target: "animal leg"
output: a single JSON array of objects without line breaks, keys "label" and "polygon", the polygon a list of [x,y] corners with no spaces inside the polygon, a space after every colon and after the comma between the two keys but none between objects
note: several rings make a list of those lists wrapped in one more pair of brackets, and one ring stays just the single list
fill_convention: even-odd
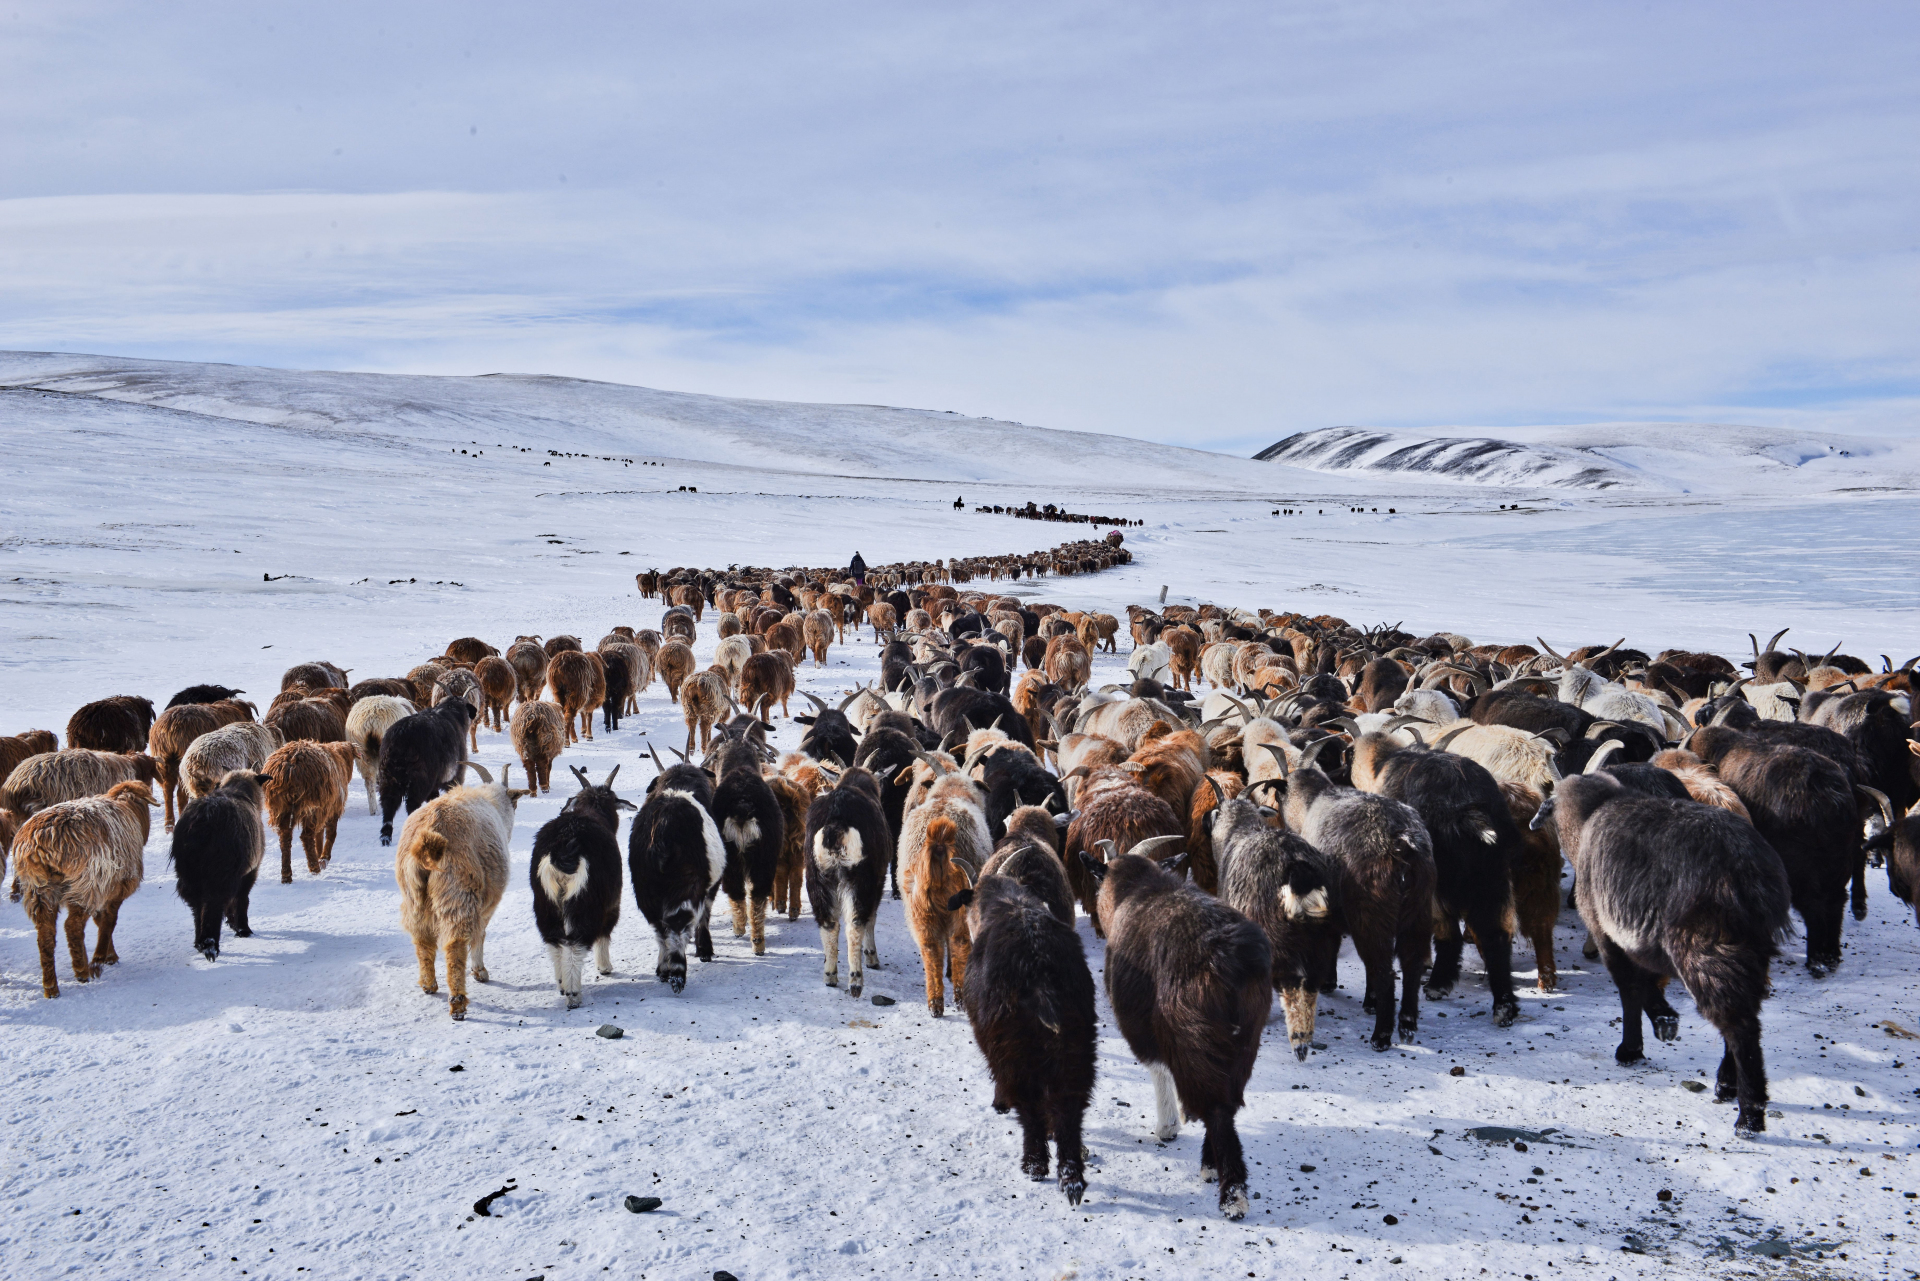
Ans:
[{"label": "animal leg", "polygon": [[419,968],[419,985],[424,994],[433,995],[439,991],[436,973],[438,946],[436,934],[431,924],[423,922],[414,931],[414,941]]},{"label": "animal leg", "polygon": [[946,941],[936,936],[921,945],[927,1002],[930,1013],[935,1017],[943,1017],[945,1007],[945,995]]},{"label": "animal leg", "polygon": [[1557,967],[1554,949],[1553,921],[1550,917],[1542,920],[1530,922],[1527,931],[1528,938],[1536,957],[1537,977],[1536,989],[1542,993],[1555,991],[1557,987]]},{"label": "animal leg", "polygon": [[377,790],[376,775],[364,761],[361,772],[363,784],[366,795],[369,816],[375,815],[378,811],[376,796]]},{"label": "animal leg", "polygon": [[747,930],[747,901],[743,898],[729,897],[733,934],[736,938],[744,935]]},{"label": "animal leg", "polygon": [[325,826],[319,859],[320,867],[323,871],[330,863],[331,856],[336,840],[339,815],[335,814]]},{"label": "animal leg", "polygon": [[1811,977],[1821,978],[1839,965],[1841,950],[1841,924],[1845,913],[1846,903],[1844,891],[1836,890],[1830,893],[1823,893],[1804,906],[1801,911],[1806,937],[1806,966]]},{"label": "animal leg", "polygon": [[1310,986],[1297,982],[1281,988],[1281,1002],[1284,1012],[1290,1045],[1299,1061],[1305,1062],[1312,1038],[1317,1004],[1317,994]]},{"label": "animal leg", "polygon": [[754,954],[763,956],[766,952],[766,937],[765,932],[768,901],[764,895],[750,899],[749,922]]},{"label": "animal leg", "polygon": [[1022,1171],[1034,1182],[1045,1182],[1049,1176],[1051,1163],[1048,1145],[1048,1129],[1046,1116],[1036,1091],[1029,1086],[1013,1104],[1023,1131]]},{"label": "animal leg", "polygon": [[217,960],[220,950],[220,910],[217,904],[206,903],[198,905],[194,910],[195,936],[195,949],[209,961]]},{"label": "animal leg", "polygon": [[1615,982],[1622,1006],[1622,1040],[1616,1051],[1616,1062],[1624,1065],[1644,1059],[1642,1016],[1646,992],[1645,973],[1612,941],[1602,936],[1599,941],[1600,950],[1609,971]]},{"label": "animal leg", "polygon": [[1212,1111],[1205,1120],[1209,1142],[1212,1146],[1219,1178],[1219,1205],[1224,1217],[1236,1221],[1244,1217],[1248,1209],[1247,1170],[1241,1145],[1234,1122],[1233,1109],[1223,1106]]},{"label": "animal leg", "polygon": [[57,908],[29,901],[29,914],[35,926],[42,971],[44,998],[56,998],[59,994],[55,972],[56,928]]},{"label": "animal leg", "polygon": [[1736,1133],[1764,1133],[1766,1106],[1769,1098],[1758,1018],[1745,1018],[1731,1023],[1723,1034],[1728,1042],[1728,1052],[1735,1065],[1737,1080],[1738,1113],[1735,1124]]},{"label": "animal leg", "polygon": [[248,918],[251,891],[257,880],[258,873],[257,869],[244,875],[235,898],[228,908],[227,920],[237,937],[250,937],[252,933]]},{"label": "animal leg", "polygon": [[450,995],[449,1011],[452,1018],[457,1021],[465,1020],[468,1007],[467,984],[467,971],[469,942],[464,936],[454,935],[446,943],[447,967]]},{"label": "animal leg", "polygon": [[[293,837],[294,821],[292,815],[288,814],[281,819],[277,826],[282,856],[281,871],[281,884],[292,884],[293,874],[291,853]],[[387,843],[383,836],[383,844]]]},{"label": "animal leg", "polygon": [[1064,1091],[1051,1091],[1050,1126],[1055,1142],[1059,1167],[1059,1186],[1072,1206],[1080,1205],[1086,1187],[1084,1168],[1085,1156],[1082,1133],[1082,1102],[1069,1097]]},{"label": "animal leg", "polygon": [[1674,1041],[1678,1036],[1678,1015],[1666,998],[1664,979],[1648,974],[1643,987],[1642,1007],[1652,1024],[1656,1038],[1662,1041]]},{"label": "animal leg", "polygon": [[565,980],[563,988],[568,1008],[576,1008],[582,1004],[582,976],[587,948],[574,944],[569,944],[565,949]]},{"label": "animal leg", "polygon": [[87,917],[75,908],[69,906],[65,922],[65,932],[76,981],[84,983],[89,981],[100,973],[99,967],[89,960],[84,940],[84,928]]},{"label": "animal leg", "polygon": [[610,953],[610,937],[603,936],[595,941],[593,948],[597,972],[602,976],[611,975],[614,971]]},{"label": "animal leg", "polygon": [[310,875],[319,875],[321,868],[319,842],[319,834],[314,829],[310,822],[304,822],[301,828],[301,842]]},{"label": "animal leg", "polygon": [[819,928],[823,953],[823,971],[825,984],[831,988],[838,985],[838,973],[840,938],[840,930],[838,920],[831,923],[822,923]]},{"label": "animal leg", "polygon": [[1511,971],[1511,936],[1497,914],[1477,913],[1469,923],[1474,933],[1476,947],[1482,958],[1493,1000],[1493,1016],[1495,1027],[1509,1027],[1519,1012],[1518,1002],[1513,990]]},{"label": "animal leg", "polygon": [[491,916],[490,911],[480,920],[478,929],[469,943],[471,967],[471,973],[481,983],[490,982],[490,976],[485,964],[484,956],[487,930]]},{"label": "animal leg", "polygon": [[949,964],[955,1001],[959,1003],[963,987],[966,967],[970,956],[970,935],[967,929],[964,916],[955,915],[949,942]]},{"label": "animal leg", "polygon": [[1366,999],[1362,1009],[1374,1015],[1374,1027],[1369,1042],[1374,1049],[1383,1051],[1391,1047],[1394,1026],[1395,1002],[1391,954],[1383,954],[1371,947],[1360,953],[1366,976]]},{"label": "animal leg", "polygon": [[661,927],[656,926],[657,953],[656,979],[667,984],[676,995],[684,989],[687,975],[685,940],[685,932],[677,931],[670,935]]},{"label": "animal leg", "polygon": [[114,936],[121,905],[124,901],[124,897],[111,903],[94,917],[97,936],[93,959],[95,975],[102,973],[102,966],[115,964],[119,962]]},{"label": "animal leg", "polygon": [[1864,845],[1856,851],[1854,868],[1851,880],[1851,898],[1852,914],[1856,920],[1865,920],[1867,916],[1866,867],[1867,857]]},{"label": "animal leg", "polygon": [[1171,1071],[1164,1063],[1146,1064],[1153,1082],[1155,1097],[1155,1124],[1152,1133],[1161,1143],[1170,1142],[1177,1136],[1181,1120],[1176,1090]]},{"label": "animal leg", "polygon": [[546,947],[553,970],[557,990],[566,995],[568,991],[566,966],[562,945],[549,943]]},{"label": "animal leg", "polygon": [[870,917],[861,927],[863,939],[863,954],[866,965],[873,968],[881,968],[877,955],[876,934],[876,919]]},{"label": "animal leg", "polygon": [[1425,995],[1430,1000],[1439,1000],[1450,996],[1459,976],[1464,940],[1459,920],[1449,913],[1444,917],[1436,917],[1434,932],[1435,938],[1434,963],[1425,985]]}]

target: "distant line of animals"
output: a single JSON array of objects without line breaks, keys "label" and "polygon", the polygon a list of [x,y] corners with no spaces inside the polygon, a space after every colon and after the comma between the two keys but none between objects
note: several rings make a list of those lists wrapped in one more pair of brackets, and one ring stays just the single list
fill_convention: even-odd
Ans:
[{"label": "distant line of animals", "polygon": [[[923,963],[930,1013],[943,1015],[950,982],[995,1079],[994,1107],[1019,1114],[1027,1173],[1057,1179],[1074,1204],[1086,1187],[1079,1127],[1093,1084],[1096,1013],[1074,902],[1107,943],[1104,979],[1119,1029],[1156,1084],[1155,1134],[1170,1138],[1183,1114],[1206,1125],[1201,1164],[1229,1218],[1247,1210],[1246,1170],[1234,1124],[1275,994],[1302,1060],[1343,939],[1360,954],[1376,1050],[1417,1035],[1419,1002],[1451,993],[1469,936],[1485,962],[1496,1027],[1515,1018],[1511,934],[1533,943],[1541,989],[1550,991],[1563,859],[1571,862],[1590,953],[1603,956],[1623,1004],[1622,1064],[1643,1058],[1643,1013],[1663,1040],[1678,1032],[1664,986],[1678,977],[1726,1043],[1715,1097],[1737,1103],[1736,1130],[1763,1131],[1767,1093],[1758,1019],[1769,967],[1799,913],[1812,976],[1838,965],[1847,897],[1864,917],[1867,855],[1887,854],[1890,889],[1911,904],[1920,864],[1920,746],[1913,726],[1913,668],[1753,645],[1748,676],[1720,655],[1591,645],[1566,653],[1272,611],[1128,607],[1130,685],[1090,689],[1092,653],[1115,648],[1118,618],[924,581],[856,586],[832,571],[674,570],[640,584],[672,601],[658,630],[615,627],[589,653],[576,637],[520,637],[505,652],[470,636],[400,678],[356,682],[331,662],[295,666],[262,721],[225,685],[183,689],[161,713],[131,695],[88,704],[69,723],[67,752],[45,730],[0,740],[15,887],[39,931],[44,991],[54,997],[54,924],[62,907],[78,979],[114,961],[113,919],[139,881],[150,806],[164,805],[197,949],[217,957],[222,918],[241,937],[269,823],[280,833],[284,882],[297,826],[311,875],[325,869],[355,764],[379,802],[384,844],[403,805],[395,874],[427,993],[444,950],[454,1018],[467,1012],[466,973],[486,981],[485,930],[504,893],[515,810],[572,742],[617,725],[658,673],[688,722],[687,752],[655,768],[620,855],[619,770],[580,789],[535,836],[529,872],[536,921],[567,1005],[578,1005],[586,954],[606,974],[625,881],[656,936],[656,978],[681,991],[689,951],[711,959],[710,912],[724,889],[735,933],[763,954],[768,904],[797,920],[803,884],[821,937],[824,982],[838,986],[843,934],[851,993],[878,961],[874,919],[890,876]],[[776,756],[765,737],[808,648],[817,661],[864,618],[882,646],[879,682],[794,719],[807,726],[798,752]],[[482,722],[511,738],[527,787],[467,761]],[[696,672],[695,627],[707,607],[720,610],[712,665]],[[100,933],[91,961],[81,932],[89,916]]]}]

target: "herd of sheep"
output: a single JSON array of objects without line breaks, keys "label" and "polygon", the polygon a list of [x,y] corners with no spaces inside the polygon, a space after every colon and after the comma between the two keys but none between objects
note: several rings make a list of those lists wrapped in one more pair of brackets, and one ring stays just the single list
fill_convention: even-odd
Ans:
[{"label": "herd of sheep", "polygon": [[[1741,667],[1713,653],[1502,645],[1263,610],[1129,607],[1122,618],[959,587],[940,563],[877,570],[862,584],[832,570],[677,570],[640,576],[641,593],[669,602],[658,628],[615,627],[589,651],[577,637],[520,636],[503,649],[469,636],[399,678],[358,680],[331,662],[291,668],[264,716],[226,685],[182,689],[162,711],[135,695],[90,702],[69,721],[65,750],[43,729],[0,739],[0,843],[38,937],[45,995],[55,997],[55,928],[62,910],[76,980],[113,963],[116,914],[140,883],[152,809],[161,807],[197,950],[216,959],[224,926],[248,935],[248,900],[273,830],[289,882],[297,830],[309,875],[325,871],[356,767],[394,853],[401,914],[430,994],[444,965],[454,1019],[468,1010],[467,975],[486,981],[485,932],[505,893],[518,800],[550,790],[553,761],[632,711],[657,677],[687,721],[687,747],[622,796],[619,767],[598,784],[576,767],[577,791],[534,838],[529,873],[537,925],[565,1003],[578,1006],[586,956],[610,973],[609,941],[628,891],[657,938],[656,977],[681,992],[694,957],[712,959],[711,914],[724,890],[734,934],[764,954],[767,910],[799,919],[803,894],[820,932],[824,982],[861,995],[883,896],[903,897],[932,1015],[962,1005],[994,1081],[994,1106],[1021,1121],[1026,1174],[1057,1182],[1075,1205],[1085,1189],[1081,1125],[1093,1084],[1097,1018],[1079,916],[1105,941],[1104,983],[1118,1029],[1156,1084],[1155,1133],[1169,1138],[1185,1116],[1205,1125],[1202,1166],[1229,1218],[1247,1212],[1247,1171],[1234,1123],[1277,994],[1292,1049],[1304,1059],[1344,941],[1363,963],[1374,1049],[1417,1036],[1421,1001],[1450,993],[1470,940],[1483,958],[1494,1026],[1514,1020],[1513,938],[1530,943],[1541,989],[1554,987],[1553,933],[1568,864],[1589,954],[1602,957],[1622,1001],[1621,1063],[1643,1057],[1643,1014],[1661,1040],[1678,1030],[1667,984],[1677,978],[1726,1042],[1715,1097],[1736,1103],[1736,1131],[1765,1129],[1767,1090],[1758,1012],[1796,914],[1810,974],[1841,964],[1845,909],[1864,917],[1868,860],[1885,858],[1890,891],[1911,904],[1920,864],[1920,768],[1910,660],[1903,666],[1759,645]],[[880,678],[831,706],[811,695],[799,751],[776,754],[766,737],[796,691],[795,670],[866,625],[881,648]],[[1131,632],[1130,684],[1091,688],[1092,655]],[[509,736],[522,777],[470,762],[482,728]],[[1042,567],[1102,568],[1118,544],[1078,544]],[[693,656],[706,611],[719,611],[711,662]],[[986,577],[1033,576],[1034,561],[1009,557]]]}]

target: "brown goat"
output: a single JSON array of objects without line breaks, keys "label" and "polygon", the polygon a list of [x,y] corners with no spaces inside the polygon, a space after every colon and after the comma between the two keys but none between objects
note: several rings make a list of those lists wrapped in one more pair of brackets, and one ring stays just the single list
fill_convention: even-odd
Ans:
[{"label": "brown goat", "polygon": [[116,784],[133,779],[153,783],[157,777],[157,763],[147,754],[70,749],[30,757],[13,770],[0,788],[0,805],[24,818],[57,803],[105,794]]},{"label": "brown goat", "polygon": [[700,748],[704,753],[711,746],[713,726],[727,715],[731,705],[724,669],[712,667],[689,678],[681,686],[681,705],[688,732],[686,754],[692,754],[697,727]]},{"label": "brown goat", "polygon": [[67,726],[68,747],[119,752],[143,750],[156,715],[152,702],[146,698],[130,695],[121,695],[86,704],[73,714]]},{"label": "brown goat", "polygon": [[158,717],[149,736],[149,752],[156,763],[156,776],[164,798],[166,830],[172,831],[181,787],[181,762],[188,747],[200,736],[227,724],[254,719],[252,703],[229,699],[207,704],[184,704],[166,709]]},{"label": "brown goat", "polygon": [[1091,659],[1086,649],[1070,629],[1054,636],[1048,641],[1041,668],[1051,682],[1070,692],[1082,689],[1089,683],[1091,672]]},{"label": "brown goat", "polygon": [[593,716],[604,699],[604,670],[597,655],[590,655],[578,650],[562,650],[550,658],[547,675],[556,701],[564,715],[567,743],[579,742],[582,737],[591,742]]},{"label": "brown goat", "polygon": [[345,740],[345,716],[330,698],[304,698],[271,709],[263,720],[265,725],[279,731],[285,741],[307,740],[319,743],[340,742]]},{"label": "brown goat", "polygon": [[1183,690],[1192,690],[1194,676],[1197,672],[1202,638],[1200,634],[1184,626],[1168,628],[1161,633],[1160,640],[1168,645],[1171,658],[1171,671],[1174,687]]},{"label": "brown goat", "polygon": [[1674,774],[1686,788],[1691,798],[1697,802],[1727,810],[1750,822],[1752,817],[1736,793],[1720,777],[1715,768],[1690,751],[1683,749],[1667,749],[1655,754],[1649,762]]},{"label": "brown goat", "polygon": [[[1101,861],[1100,841],[1109,841],[1124,851],[1157,837],[1178,837],[1182,847],[1187,839],[1188,823],[1166,801],[1140,785],[1138,774],[1122,766],[1103,767],[1090,773],[1076,800],[1078,813],[1069,826],[1062,858],[1083,909],[1092,919],[1096,935],[1105,938],[1105,926],[1098,913],[1098,887],[1079,859],[1082,851]],[[1170,842],[1152,847],[1163,858],[1172,858],[1181,851]]]},{"label": "brown goat", "polygon": [[485,704],[485,715],[493,732],[503,732],[508,711],[519,690],[518,671],[506,659],[493,655],[482,656],[475,665],[473,674],[479,685]]},{"label": "brown goat", "polygon": [[567,747],[567,726],[562,710],[552,702],[520,702],[513,715],[510,725],[510,735],[514,750],[521,760],[531,789],[540,793],[550,793],[550,775],[552,763]]},{"label": "brown goat", "polygon": [[806,615],[803,629],[805,645],[812,651],[816,668],[826,666],[829,649],[834,640],[836,628],[834,616],[827,611],[816,609]]},{"label": "brown goat", "polygon": [[[67,914],[65,930],[76,981],[85,983],[119,960],[112,941],[121,904],[138,889],[144,877],[143,849],[150,831],[150,810],[156,802],[146,782],[136,780],[118,783],[103,796],[61,802],[25,820],[13,841],[14,875],[11,898],[22,902],[36,929],[45,998],[59,997],[54,965],[56,920],[63,908]],[[97,941],[91,961],[87,957],[83,930],[89,917],[96,923]]]},{"label": "brown goat", "polygon": [[950,977],[956,996],[962,991],[971,941],[965,913],[951,910],[948,904],[954,895],[971,888],[980,871],[960,856],[958,826],[952,818],[936,815],[926,824],[925,841],[912,851],[919,856],[902,873],[910,879],[907,909],[908,926],[923,959],[928,1009],[936,1018],[944,1015],[946,980]]},{"label": "brown goat", "polygon": [[298,824],[309,873],[318,876],[329,863],[357,753],[352,742],[319,743],[298,739],[276,750],[266,762],[265,804],[270,822],[278,831],[282,856],[281,880],[284,885],[293,882],[291,851],[293,829]]},{"label": "brown goat", "polygon": [[445,651],[446,655],[458,662],[477,667],[480,661],[487,657],[498,657],[500,653],[498,649],[476,637],[463,637],[450,642]]},{"label": "brown goat", "polygon": [[1193,790],[1189,806],[1189,828],[1187,849],[1192,856],[1188,869],[1194,882],[1209,893],[1218,894],[1218,858],[1213,846],[1211,825],[1208,819],[1211,812],[1226,801],[1241,795],[1245,785],[1239,775],[1223,771],[1206,773],[1201,782]]},{"label": "brown goat", "polygon": [[517,700],[523,704],[540,701],[547,682],[548,656],[535,637],[518,641],[509,648],[505,657],[514,670],[517,684]]},{"label": "brown goat", "polygon": [[684,641],[668,640],[661,645],[656,660],[656,667],[669,693],[670,701],[678,704],[683,683],[694,674],[697,665],[692,649]]},{"label": "brown goat", "polygon": [[50,730],[30,730],[18,735],[0,737],[0,779],[4,779],[12,770],[29,757],[59,750],[58,740]]},{"label": "brown goat", "polygon": [[742,665],[740,676],[740,702],[743,708],[764,721],[771,719],[772,706],[776,701],[780,704],[782,715],[792,718],[787,704],[794,693],[796,682],[792,663],[785,650],[771,649],[765,653],[752,656]]},{"label": "brown goat", "polygon": [[806,817],[813,795],[804,785],[787,776],[769,771],[764,776],[780,805],[785,823],[783,842],[775,872],[769,906],[770,912],[785,912],[789,921],[797,920],[801,911],[806,861],[805,847]]},{"label": "brown goat", "polygon": [[1510,875],[1513,891],[1513,908],[1518,932],[1528,938],[1536,955],[1537,989],[1543,992],[1556,990],[1557,978],[1553,931],[1560,909],[1560,884],[1563,866],[1556,825],[1547,822],[1537,830],[1528,830],[1544,799],[1540,793],[1522,783],[1501,781],[1499,785],[1515,825],[1523,836],[1520,853],[1511,866]]}]

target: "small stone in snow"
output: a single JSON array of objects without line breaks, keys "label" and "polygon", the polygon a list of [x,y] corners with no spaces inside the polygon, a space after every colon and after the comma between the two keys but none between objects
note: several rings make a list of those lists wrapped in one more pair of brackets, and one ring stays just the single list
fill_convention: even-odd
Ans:
[{"label": "small stone in snow", "polygon": [[1383,1215],[1383,1223],[1388,1226],[1393,1226],[1397,1225],[1399,1221],[1396,1215],[1390,1214]]},{"label": "small stone in snow", "polygon": [[1701,1082],[1693,1080],[1683,1080],[1680,1084],[1683,1089],[1692,1093],[1700,1093],[1706,1091],[1706,1086]]},{"label": "small stone in snow", "polygon": [[897,1003],[895,999],[888,996],[875,994],[871,999],[871,1003],[875,1006],[882,1007],[892,1006]]},{"label": "small stone in snow", "polygon": [[624,1035],[624,1029],[616,1025],[610,1024],[603,1024],[596,1031],[596,1035],[603,1038],[613,1040],[621,1039]]},{"label": "small stone in snow", "polygon": [[1301,1172],[1306,1173],[1314,1172],[1317,1168],[1314,1164],[1301,1164],[1299,1168]]},{"label": "small stone in snow", "polygon": [[712,1281],[739,1281],[733,1274],[723,1270],[718,1270],[713,1273]]},{"label": "small stone in snow", "polygon": [[456,1064],[448,1068],[448,1072],[460,1072],[464,1071],[464,1066]]},{"label": "small stone in snow", "polygon": [[1857,1085],[1853,1087],[1855,1095],[1858,1097],[1867,1097],[1867,1093],[1864,1088]]},{"label": "small stone in snow", "polygon": [[1523,1153],[1528,1152],[1528,1147],[1526,1143],[1521,1141],[1515,1141],[1513,1145],[1513,1150]]},{"label": "small stone in snow", "polygon": [[1673,1198],[1673,1192],[1669,1189],[1662,1189],[1657,1192],[1657,1200],[1661,1202],[1670,1202]]},{"label": "small stone in snow", "polygon": [[660,1207],[663,1203],[659,1197],[644,1197],[629,1195],[624,1200],[625,1207],[631,1212],[638,1214],[649,1212]]},{"label": "small stone in snow", "polygon": [[1449,1075],[1455,1077],[1463,1077],[1465,1074],[1465,1067],[1457,1065],[1449,1069]]}]

